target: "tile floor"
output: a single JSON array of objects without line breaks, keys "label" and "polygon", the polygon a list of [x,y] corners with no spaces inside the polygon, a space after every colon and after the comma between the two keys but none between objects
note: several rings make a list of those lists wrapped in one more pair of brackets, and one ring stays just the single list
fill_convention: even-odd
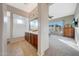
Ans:
[{"label": "tile floor", "polygon": [[[30,44],[26,40],[23,40],[24,38],[23,39],[21,38],[20,41],[17,41],[13,43],[10,43],[8,44],[8,48],[7,51],[8,51],[8,54],[9,56],[36,56],[37,55],[37,50]],[[18,38],[17,38],[18,39]],[[22,40],[21,39],[22,39]]]},{"label": "tile floor", "polygon": [[[78,46],[76,45],[76,43],[74,39],[68,38],[67,37],[58,36],[58,35],[51,35],[49,40],[49,49],[46,51],[44,56],[79,56],[79,49]],[[8,44],[8,54],[9,56],[37,56],[37,50],[25,40],[24,40],[24,38],[23,39],[21,38],[21,39],[19,38],[18,39],[20,39],[20,41],[14,42],[14,43],[10,43],[10,44]],[[22,39],[22,40],[21,40]]]},{"label": "tile floor", "polygon": [[75,40],[70,38],[60,36],[56,35],[51,35],[49,41],[50,42],[49,45],[49,49],[45,52],[45,56],[79,56],[79,49],[77,45],[76,44]]}]

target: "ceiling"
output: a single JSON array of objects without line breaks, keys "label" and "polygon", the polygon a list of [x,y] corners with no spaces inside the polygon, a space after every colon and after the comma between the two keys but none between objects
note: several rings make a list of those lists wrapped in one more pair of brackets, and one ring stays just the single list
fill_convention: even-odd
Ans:
[{"label": "ceiling", "polygon": [[[49,5],[49,16],[54,16],[52,17],[53,19],[66,16],[71,15],[73,15],[75,13],[76,5],[78,4],[74,3],[52,3],[47,5]],[[28,13],[29,13],[34,9],[37,7],[37,3],[8,3],[8,5],[15,7]]]},{"label": "ceiling", "polygon": [[54,16],[52,17],[53,19],[66,16],[71,15],[73,15],[75,13],[76,5],[78,4],[72,3],[55,3],[49,6],[49,16]]},{"label": "ceiling", "polygon": [[28,13],[29,13],[34,9],[37,7],[37,3],[6,3],[9,5],[15,7]]}]

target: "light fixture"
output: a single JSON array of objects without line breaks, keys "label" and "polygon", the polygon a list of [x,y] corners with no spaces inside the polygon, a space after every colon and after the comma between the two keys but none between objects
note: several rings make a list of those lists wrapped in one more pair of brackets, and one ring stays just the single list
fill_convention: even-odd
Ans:
[{"label": "light fixture", "polygon": [[49,20],[53,20],[51,19],[55,16],[49,16]]}]

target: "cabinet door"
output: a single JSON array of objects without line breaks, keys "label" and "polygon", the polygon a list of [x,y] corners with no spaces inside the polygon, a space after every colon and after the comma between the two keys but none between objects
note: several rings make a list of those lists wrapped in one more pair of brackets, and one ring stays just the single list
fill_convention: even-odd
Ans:
[{"label": "cabinet door", "polygon": [[74,36],[74,29],[70,27],[71,28],[64,28],[64,36],[73,38]]},{"label": "cabinet door", "polygon": [[30,43],[33,44],[33,36],[34,35],[30,34]]},{"label": "cabinet door", "polygon": [[37,49],[38,47],[38,35],[30,33],[25,33],[25,39],[33,46]]},{"label": "cabinet door", "polygon": [[72,30],[73,29],[69,28],[69,35],[68,33],[69,37],[72,37]]},{"label": "cabinet door", "polygon": [[38,39],[37,35],[34,35],[34,47],[37,48],[38,44]]},{"label": "cabinet door", "polygon": [[68,36],[69,32],[68,28],[64,28],[64,36]]}]

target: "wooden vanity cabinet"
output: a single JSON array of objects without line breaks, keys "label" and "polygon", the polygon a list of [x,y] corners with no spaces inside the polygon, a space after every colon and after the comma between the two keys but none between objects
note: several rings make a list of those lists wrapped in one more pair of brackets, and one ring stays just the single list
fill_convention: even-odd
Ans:
[{"label": "wooden vanity cabinet", "polygon": [[64,27],[64,36],[72,38],[74,38],[75,34],[74,31],[75,33],[74,28],[70,27]]},{"label": "wooden vanity cabinet", "polygon": [[25,35],[25,40],[26,40],[37,49],[38,47],[38,35],[37,34],[29,33],[26,32]]}]

